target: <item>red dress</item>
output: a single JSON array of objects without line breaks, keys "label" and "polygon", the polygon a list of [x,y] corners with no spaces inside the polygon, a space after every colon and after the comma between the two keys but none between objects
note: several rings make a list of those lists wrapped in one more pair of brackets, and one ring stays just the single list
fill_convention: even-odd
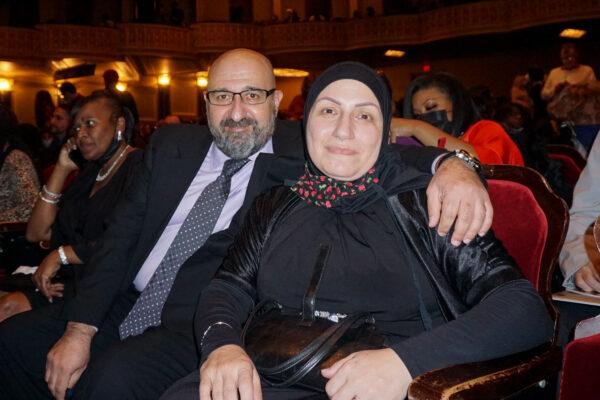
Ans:
[{"label": "red dress", "polygon": [[469,127],[461,139],[474,147],[480,161],[484,164],[506,164],[524,166],[524,160],[517,146],[504,130],[500,124],[490,120],[481,120]]}]

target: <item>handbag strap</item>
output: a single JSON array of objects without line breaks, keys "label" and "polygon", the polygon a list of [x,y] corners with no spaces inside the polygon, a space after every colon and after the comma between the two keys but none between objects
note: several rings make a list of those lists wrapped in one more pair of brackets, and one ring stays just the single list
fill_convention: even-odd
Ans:
[{"label": "handbag strap", "polygon": [[326,266],[329,254],[332,246],[328,244],[320,244],[318,257],[314,267],[312,276],[308,288],[307,288],[303,298],[302,317],[299,325],[306,326],[310,326],[313,322],[315,318],[315,297]]}]

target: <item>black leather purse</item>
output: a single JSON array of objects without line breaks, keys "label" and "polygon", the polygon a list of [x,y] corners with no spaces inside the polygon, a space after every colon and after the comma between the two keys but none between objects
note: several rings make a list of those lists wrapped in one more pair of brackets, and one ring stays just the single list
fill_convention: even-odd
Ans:
[{"label": "black leather purse", "polygon": [[253,361],[263,381],[274,387],[287,387],[295,385],[324,392],[326,381],[321,374],[321,369],[329,367],[339,360],[357,351],[379,349],[384,346],[384,338],[376,330],[373,317],[368,313],[356,313],[343,317],[338,323],[325,318],[315,317],[315,296],[326,265],[330,249],[329,245],[321,245],[318,258],[314,268],[312,278],[304,296],[302,310],[287,309],[274,301],[263,301],[256,306],[245,325],[242,335],[246,351]]}]

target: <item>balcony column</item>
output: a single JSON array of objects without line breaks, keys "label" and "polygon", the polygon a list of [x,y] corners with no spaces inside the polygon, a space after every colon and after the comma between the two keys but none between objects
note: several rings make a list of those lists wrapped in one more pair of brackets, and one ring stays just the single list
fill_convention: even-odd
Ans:
[{"label": "balcony column", "polygon": [[343,19],[351,17],[354,9],[351,10],[351,5],[352,1],[348,0],[331,0],[331,18],[341,18]]},{"label": "balcony column", "polygon": [[271,21],[273,16],[274,2],[273,0],[256,0],[252,2],[253,22]]},{"label": "balcony column", "polygon": [[196,22],[225,22],[229,21],[230,13],[230,4],[229,0],[210,1],[200,0],[196,0]]}]

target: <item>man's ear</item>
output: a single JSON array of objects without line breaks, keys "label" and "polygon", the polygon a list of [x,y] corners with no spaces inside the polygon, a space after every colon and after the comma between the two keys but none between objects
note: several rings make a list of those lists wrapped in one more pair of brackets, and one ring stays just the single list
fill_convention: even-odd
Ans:
[{"label": "man's ear", "polygon": [[280,90],[274,90],[276,91],[272,94],[275,107],[278,109],[281,101],[283,97],[283,92]]}]

